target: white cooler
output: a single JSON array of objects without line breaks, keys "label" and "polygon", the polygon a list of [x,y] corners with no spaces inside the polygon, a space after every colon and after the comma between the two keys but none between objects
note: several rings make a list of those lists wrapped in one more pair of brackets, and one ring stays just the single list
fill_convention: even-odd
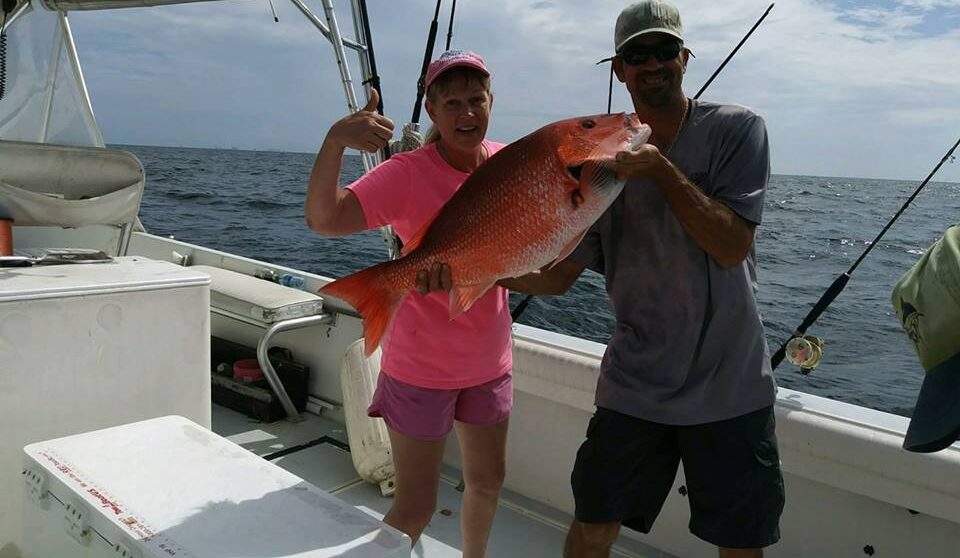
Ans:
[{"label": "white cooler", "polygon": [[25,477],[29,487],[24,503],[24,558],[294,558],[381,558],[410,556],[410,541],[404,534],[235,444],[182,417],[170,416],[30,445],[25,448]]},{"label": "white cooler", "polygon": [[183,415],[207,427],[210,423],[209,280],[208,275],[166,262],[124,256],[111,263],[77,264],[0,269],[0,558],[16,557],[21,524],[22,448],[29,443],[171,414]]}]

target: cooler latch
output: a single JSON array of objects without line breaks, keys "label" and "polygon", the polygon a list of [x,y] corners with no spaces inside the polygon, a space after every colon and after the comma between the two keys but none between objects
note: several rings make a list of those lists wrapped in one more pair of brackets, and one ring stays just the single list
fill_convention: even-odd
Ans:
[{"label": "cooler latch", "polygon": [[113,558],[141,558],[141,554],[135,549],[126,546],[120,543],[116,543],[113,548]]},{"label": "cooler latch", "polygon": [[80,544],[85,545],[89,544],[90,540],[90,528],[88,520],[88,515],[84,506],[76,501],[68,501],[65,505],[64,513],[65,527],[66,532]]},{"label": "cooler latch", "polygon": [[26,487],[28,497],[38,505],[42,509],[47,509],[49,505],[47,473],[34,468],[27,468],[23,473],[23,477]]}]

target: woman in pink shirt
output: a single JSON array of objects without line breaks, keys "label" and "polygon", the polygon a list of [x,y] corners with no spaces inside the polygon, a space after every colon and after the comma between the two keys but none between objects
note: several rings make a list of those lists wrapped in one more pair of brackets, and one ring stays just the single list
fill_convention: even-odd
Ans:
[{"label": "woman in pink shirt", "polygon": [[[508,419],[512,404],[511,322],[506,289],[495,285],[465,313],[454,319],[449,319],[447,292],[410,293],[401,305],[382,343],[382,372],[368,414],[383,417],[390,433],[396,473],[396,495],[385,522],[407,533],[415,543],[435,512],[445,437],[455,426],[461,446],[465,486],[461,520],[465,557],[483,557],[505,471],[505,451]],[[504,145],[485,140],[493,99],[490,89],[490,74],[483,59],[470,51],[447,51],[430,64],[425,79],[427,112],[433,122],[424,146],[411,152],[397,154],[342,190],[337,188],[344,148],[375,151],[384,147],[392,136],[393,122],[375,112],[378,96],[376,90],[366,108],[335,123],[328,132],[311,173],[304,214],[311,229],[327,235],[343,235],[391,224],[404,244],[433,218],[474,169]]]}]

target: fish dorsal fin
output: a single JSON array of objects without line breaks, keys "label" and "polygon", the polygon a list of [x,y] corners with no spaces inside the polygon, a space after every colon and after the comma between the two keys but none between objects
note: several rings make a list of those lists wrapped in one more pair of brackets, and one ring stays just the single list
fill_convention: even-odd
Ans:
[{"label": "fish dorsal fin", "polygon": [[565,259],[573,252],[583,239],[589,229],[585,229],[584,231],[574,236],[568,244],[564,246],[557,257],[548,267],[552,268],[560,262]]},{"label": "fish dorsal fin", "polygon": [[484,284],[469,285],[453,287],[449,293],[449,315],[451,320],[470,309],[474,303],[486,293],[495,283],[491,282]]},{"label": "fish dorsal fin", "polygon": [[436,219],[440,212],[438,210],[430,219],[425,222],[423,226],[401,247],[401,255],[405,256],[412,252],[419,247],[431,226]]}]

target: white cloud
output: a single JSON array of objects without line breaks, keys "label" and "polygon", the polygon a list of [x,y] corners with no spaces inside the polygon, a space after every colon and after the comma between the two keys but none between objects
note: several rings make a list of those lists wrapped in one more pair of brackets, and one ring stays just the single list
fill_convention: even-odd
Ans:
[{"label": "white cloud", "polygon": [[[770,15],[704,95],[707,99],[745,104],[763,115],[771,132],[774,172],[875,177],[916,178],[924,176],[960,132],[960,58],[960,0],[911,0],[866,3],[779,0]],[[72,15],[75,33],[104,133],[115,141],[156,142],[313,150],[327,127],[345,112],[345,104],[329,45],[290,3],[278,2],[281,24],[274,24],[267,3],[257,0]],[[608,67],[594,64],[612,51],[612,24],[626,0],[506,0],[492,1],[460,0],[452,44],[482,52],[494,70],[495,105],[491,136],[510,141],[549,121],[572,115],[606,110]],[[369,3],[388,114],[400,123],[409,118],[434,0]],[[685,77],[688,94],[693,94],[767,7],[767,0],[677,0],[684,17],[688,45],[698,54]],[[614,83],[614,109],[630,109],[621,84]],[[960,165],[947,165],[939,177],[960,182]],[[345,1],[336,1],[342,27],[351,35]],[[441,15],[438,51],[446,38],[447,16]],[[186,118],[181,107],[193,105],[196,111]],[[309,4],[322,19],[320,3],[310,0]]]},{"label": "white cloud", "polygon": [[950,8],[951,7],[960,7],[960,0],[905,0],[900,3],[905,6],[909,6],[926,9],[932,9],[938,7]]}]

